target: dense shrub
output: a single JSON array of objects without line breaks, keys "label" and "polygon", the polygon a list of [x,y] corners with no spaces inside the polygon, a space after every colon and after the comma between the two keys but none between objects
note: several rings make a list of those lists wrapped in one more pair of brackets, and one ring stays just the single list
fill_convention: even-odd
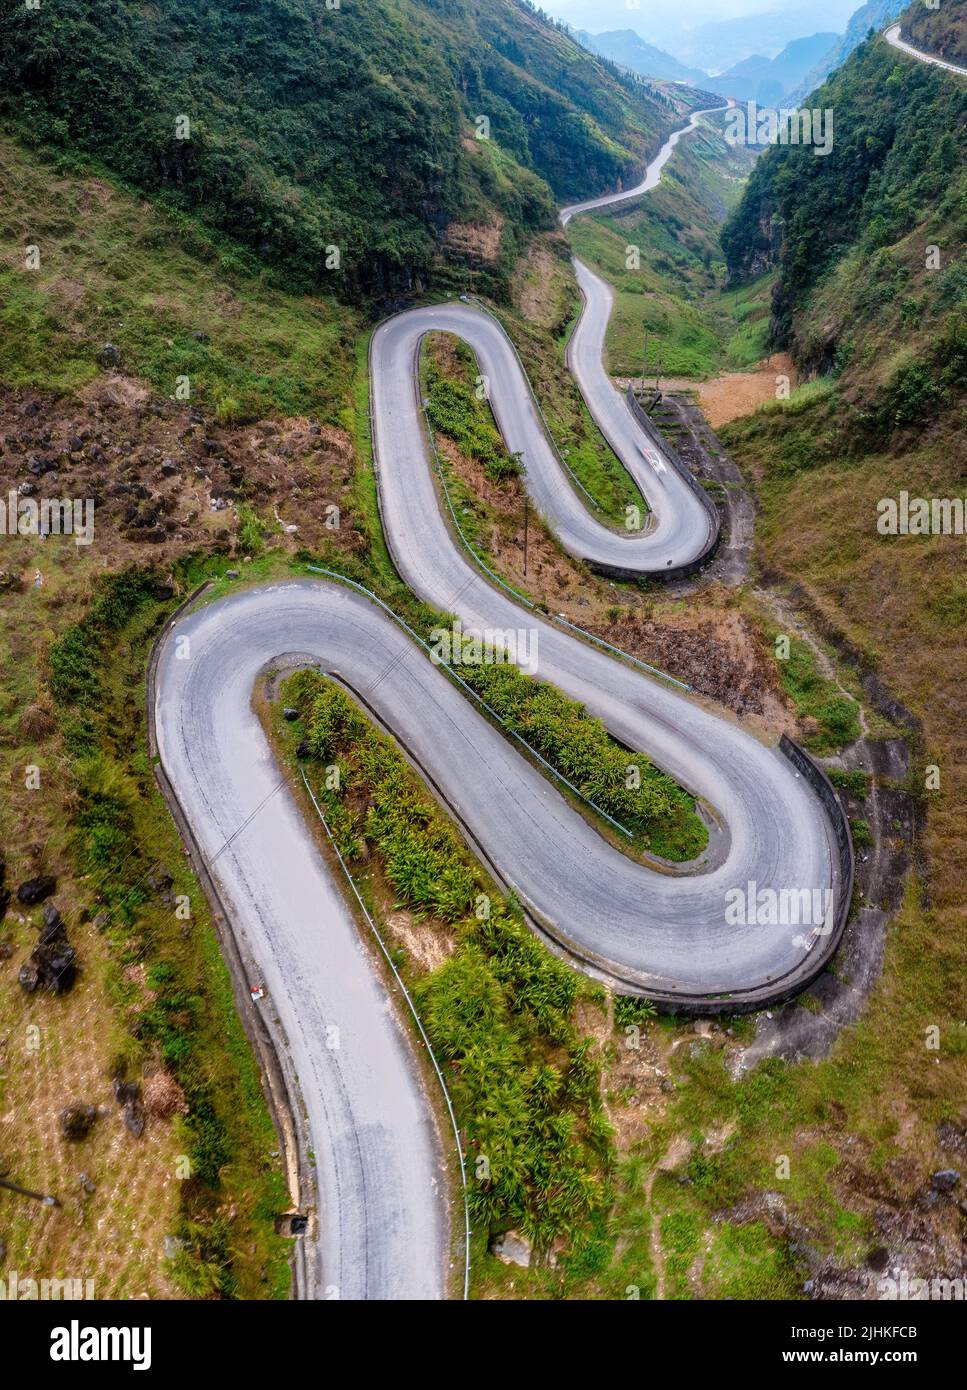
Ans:
[{"label": "dense shrub", "polygon": [[[447,1076],[468,1141],[469,1200],[473,1219],[496,1230],[518,1225],[541,1249],[603,1206],[611,1148],[610,1129],[601,1103],[598,1065],[587,1042],[577,1036],[571,1018],[579,978],[541,944],[507,904],[491,891],[455,831],[417,781],[393,741],[373,728],[345,693],[313,672],[299,672],[286,682],[283,699],[300,711],[304,752],[309,755],[315,791],[342,848],[350,857],[359,855],[361,838],[378,850],[387,878],[409,910],[454,923],[457,947],[442,966],[416,979],[413,993],[435,1052],[449,1067]],[[339,767],[339,787],[329,786],[323,768]]]}]

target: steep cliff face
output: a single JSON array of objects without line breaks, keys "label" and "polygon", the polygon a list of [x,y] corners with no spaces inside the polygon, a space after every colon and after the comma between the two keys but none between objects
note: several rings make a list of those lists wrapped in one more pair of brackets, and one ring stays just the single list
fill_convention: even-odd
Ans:
[{"label": "steep cliff face", "polygon": [[967,2],[961,0],[937,0],[937,8],[933,9],[924,4],[913,6],[904,19],[904,37],[925,51],[949,61],[967,66]]},{"label": "steep cliff face", "polygon": [[731,276],[739,281],[773,264],[779,269],[772,307],[772,343],[789,348],[806,372],[839,373],[867,404],[861,423],[880,431],[893,422],[908,422],[954,405],[965,366],[964,343],[967,333],[967,279],[958,253],[967,238],[967,82],[897,53],[878,37],[867,42],[811,99],[812,105],[833,110],[834,146],[826,156],[794,145],[772,149],[759,161],[742,202],[722,234]]}]

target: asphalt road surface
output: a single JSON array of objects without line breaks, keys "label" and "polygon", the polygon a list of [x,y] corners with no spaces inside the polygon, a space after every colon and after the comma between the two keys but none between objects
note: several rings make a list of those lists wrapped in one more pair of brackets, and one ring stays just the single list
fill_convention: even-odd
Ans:
[{"label": "asphalt road surface", "polygon": [[952,63],[929,54],[901,39],[901,24],[896,24],[885,31],[884,38],[894,47],[924,63],[967,77],[967,68]]},{"label": "asphalt road surface", "polygon": [[[434,494],[414,368],[421,334],[437,326],[460,334],[478,354],[508,448],[523,450],[533,499],[577,554],[600,555],[615,546],[653,565],[656,554],[682,558],[699,539],[697,523],[668,473],[646,480],[662,521],[652,536],[617,537],[583,511],[554,459],[513,349],[494,320],[466,304],[408,311],[380,327],[372,343],[372,409],[383,522],[400,574],[421,599],[461,617],[467,630],[527,631],[537,642],[538,674],[582,701],[631,747],[639,749],[709,804],[721,825],[713,867],[663,873],[634,862],[611,846],[378,608],[336,584],[306,580],[248,590],[179,618],[160,652],[156,712],[159,756],[227,902],[243,952],[255,962],[283,1026],[301,1084],[319,1181],[321,1282],[344,1298],[434,1298],[444,1295],[448,1229],[442,1160],[410,1046],[356,927],[282,779],[251,706],[252,685],[264,664],[296,653],[353,688],[408,748],[486,861],[545,929],[583,961],[642,988],[684,997],[756,990],[798,970],[808,955],[800,930],[725,923],[725,893],[733,888],[835,889],[831,830],[817,800],[788,762],[732,723],[525,611],[479,576],[446,528]],[[590,362],[583,386],[632,454],[639,444],[620,396],[599,394]],[[593,285],[571,354],[576,365],[601,327]]]}]

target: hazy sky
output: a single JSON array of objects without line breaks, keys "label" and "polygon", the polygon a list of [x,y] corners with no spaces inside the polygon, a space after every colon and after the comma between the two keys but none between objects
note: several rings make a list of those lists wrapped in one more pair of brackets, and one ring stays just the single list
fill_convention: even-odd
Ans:
[{"label": "hazy sky", "polygon": [[686,30],[702,23],[759,14],[780,12],[795,17],[802,36],[825,30],[842,31],[852,11],[860,7],[862,0],[790,0],[679,0],[671,6],[664,0],[582,0],[537,0],[540,9],[577,27],[598,33],[611,29],[634,29],[649,41],[656,42],[661,35]]}]

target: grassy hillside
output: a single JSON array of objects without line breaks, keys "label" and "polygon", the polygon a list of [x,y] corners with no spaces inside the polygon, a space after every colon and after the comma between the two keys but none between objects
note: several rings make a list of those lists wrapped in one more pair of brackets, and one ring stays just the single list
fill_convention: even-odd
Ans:
[{"label": "grassy hillside", "polygon": [[[608,333],[609,368],[617,376],[639,376],[645,364],[650,372],[660,367],[667,374],[703,378],[723,366],[745,366],[763,356],[766,320],[760,291],[724,295],[725,269],[719,244],[720,226],[737,202],[755,159],[747,148],[728,145],[721,132],[721,118],[715,116],[678,146],[664,171],[661,184],[642,201],[616,212],[577,218],[568,229],[576,252],[603,272],[616,289],[615,307]],[[629,265],[629,249],[638,248],[639,265]]]},{"label": "grassy hillside", "polygon": [[[743,200],[725,228],[722,241],[734,282],[772,265],[779,269],[772,305],[772,341],[777,346],[788,346],[805,370],[839,371],[869,401],[871,427],[881,433],[891,422],[914,423],[950,403],[965,370],[963,341],[967,286],[955,252],[964,243],[967,178],[967,83],[895,52],[882,39],[872,38],[812,97],[811,104],[835,110],[834,149],[823,158],[802,145],[772,148],[758,163]],[[926,248],[939,247],[939,266],[932,265]]]},{"label": "grassy hillside", "polygon": [[902,36],[924,51],[952,62],[967,66],[967,3],[963,0],[946,0],[938,9],[932,10],[921,4],[914,4],[902,18],[903,31]]},{"label": "grassy hillside", "polygon": [[[38,156],[10,137],[0,137],[0,176],[5,192],[0,212],[0,379],[8,386],[34,386],[65,393],[85,388],[103,371],[106,341],[118,351],[117,368],[146,382],[162,399],[174,397],[178,378],[188,377],[190,400],[228,420],[313,413],[334,420],[343,402],[341,387],[359,326],[356,315],[329,296],[297,296],[269,284],[258,260],[193,220],[163,207],[151,208],[103,178],[74,173]],[[39,247],[39,266],[25,270],[25,247]]]},{"label": "grassy hillside", "polygon": [[[667,100],[633,78],[619,76],[517,0],[356,0],[329,9],[323,0],[262,0],[231,6],[162,0],[147,7],[123,0],[92,6],[82,0],[37,8],[7,7],[0,18],[0,110],[26,140],[64,152],[91,155],[132,187],[157,195],[253,248],[264,261],[282,270],[288,287],[327,287],[344,298],[406,290],[435,273],[444,252],[477,251],[500,279],[526,231],[552,223],[554,198],[602,191],[637,169],[669,120]],[[488,118],[490,139],[479,139],[479,117]]]},{"label": "grassy hillside", "polygon": [[[781,1184],[784,1231],[807,1229],[839,1273],[830,1286],[828,1264],[819,1268],[816,1296],[851,1297],[871,1283],[876,1251],[905,1260],[915,1224],[930,1267],[958,1267],[960,1214],[928,1196],[931,1169],[946,1161],[962,1127],[966,1048],[962,1004],[967,909],[962,872],[967,592],[962,535],[884,536],[877,529],[878,503],[905,490],[928,498],[963,497],[967,286],[961,268],[967,234],[964,129],[967,83],[932,71],[872,40],[810,102],[835,109],[836,139],[828,158],[789,148],[764,156],[723,239],[735,280],[771,265],[777,276],[773,318],[775,339],[823,377],[723,430],[723,442],[755,487],[757,556],[770,581],[793,580],[822,629],[849,644],[868,693],[880,681],[923,725],[903,738],[910,764],[903,784],[926,815],[904,899],[886,934],[884,961],[858,1019],[840,1034],[828,1058],[815,1066],[762,1065],[733,1089],[723,1085],[720,1067],[703,1058],[693,1070],[689,1113],[706,1134],[737,1121],[737,1141],[695,1173],[689,1193],[665,1184],[668,1231],[685,1265],[700,1252],[702,1231],[754,1184],[772,1187],[767,1155],[792,1154],[792,1181]],[[760,1260],[760,1271],[771,1288],[781,1287],[781,1272]],[[892,819],[887,848],[899,851],[903,822]],[[844,954],[834,972],[863,988]],[[888,796],[902,785],[891,778],[879,783]],[[753,1240],[753,1226],[724,1234]],[[822,1012],[808,995],[799,1004]]]}]

